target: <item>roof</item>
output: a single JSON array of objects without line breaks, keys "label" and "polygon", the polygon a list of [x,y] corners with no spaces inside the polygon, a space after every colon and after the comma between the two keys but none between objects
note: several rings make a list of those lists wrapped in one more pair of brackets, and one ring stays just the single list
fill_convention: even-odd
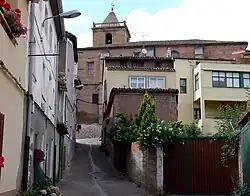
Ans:
[{"label": "roof", "polygon": [[164,60],[173,61],[173,58],[166,57],[150,56],[108,56],[104,58],[107,60],[118,60],[127,59],[131,59],[146,60]]},{"label": "roof", "polygon": [[112,11],[111,11],[103,22],[104,23],[100,26],[102,27],[104,27],[109,26],[107,27],[114,26],[120,26],[120,24],[115,13]]},{"label": "roof", "polygon": [[75,63],[78,63],[78,58],[77,43],[77,37],[73,34],[67,31],[66,32],[66,36],[73,44],[74,55],[74,59]]},{"label": "roof", "polygon": [[156,89],[158,88],[152,89],[144,89],[140,88],[135,89],[129,88],[112,88],[112,90],[111,90],[108,103],[107,108],[103,115],[104,117],[104,118],[108,116],[110,114],[114,99],[114,98],[116,94],[125,93],[142,93],[144,94],[145,92],[152,93],[158,93],[173,94],[178,95],[179,91],[178,89]]},{"label": "roof", "polygon": [[[245,45],[245,48],[247,48],[248,42],[244,41],[229,41],[211,40],[192,39],[189,39],[185,40],[170,40],[152,41],[143,41],[133,42],[129,42],[125,44],[111,44],[107,47],[112,48],[136,47],[136,46],[139,47],[144,45],[145,46],[166,46],[185,45],[211,45],[228,44],[232,44]],[[104,47],[93,47],[80,48],[78,49],[82,50],[99,49],[106,48],[106,46],[102,46]]]},{"label": "roof", "polygon": [[145,67],[132,67],[116,66],[110,66],[106,68],[109,70],[124,71],[144,71],[159,72],[175,72],[175,69],[173,68],[161,68]]}]

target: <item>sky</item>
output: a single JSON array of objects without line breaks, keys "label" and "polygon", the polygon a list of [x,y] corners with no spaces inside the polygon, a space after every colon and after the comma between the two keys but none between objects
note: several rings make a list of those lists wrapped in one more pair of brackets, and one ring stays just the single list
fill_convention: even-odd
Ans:
[{"label": "sky", "polygon": [[126,21],[131,34],[131,41],[152,40],[169,40],[192,39],[202,39],[234,41],[250,41],[250,0],[164,0],[63,0],[64,11],[78,9],[82,14],[80,17],[72,19],[65,19],[66,30],[76,35],[78,39],[78,47],[85,47],[92,46],[92,29],[93,22],[99,23],[103,21],[111,10],[111,5],[113,2],[114,10],[119,21]]}]

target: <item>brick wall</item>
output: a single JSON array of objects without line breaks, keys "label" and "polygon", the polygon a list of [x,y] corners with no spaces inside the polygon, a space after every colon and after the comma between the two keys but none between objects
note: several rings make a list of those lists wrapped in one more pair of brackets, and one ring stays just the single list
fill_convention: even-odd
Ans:
[{"label": "brick wall", "polygon": [[[178,115],[177,106],[177,96],[176,94],[166,93],[150,93],[150,94],[156,101],[156,114],[158,118],[167,122],[177,120]],[[125,113],[129,115],[132,114],[133,116],[137,114],[139,110],[141,102],[143,99],[144,93],[129,93],[123,92],[125,93],[120,93],[115,95],[113,103],[113,113],[114,117],[117,112],[121,112]]]}]

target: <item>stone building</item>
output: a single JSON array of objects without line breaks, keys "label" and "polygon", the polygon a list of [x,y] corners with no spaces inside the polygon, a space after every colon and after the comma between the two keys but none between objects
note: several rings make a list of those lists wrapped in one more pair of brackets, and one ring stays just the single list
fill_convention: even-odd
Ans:
[{"label": "stone building", "polygon": [[78,96],[78,112],[77,123],[92,123],[97,122],[101,123],[102,119],[104,102],[103,97],[103,78],[105,62],[103,59],[107,56],[111,57],[134,56],[139,57],[144,55],[142,49],[146,49],[146,56],[153,57],[167,57],[177,59],[183,59],[187,61],[191,59],[194,60],[234,60],[233,52],[246,49],[248,43],[246,42],[223,41],[209,40],[200,40],[196,39],[186,40],[175,40],[153,41],[148,41],[130,42],[131,36],[126,21],[119,22],[115,14],[112,10],[103,22],[104,23],[93,23],[93,47],[80,48],[78,49],[79,59],[79,76],[84,86],[84,88]]}]

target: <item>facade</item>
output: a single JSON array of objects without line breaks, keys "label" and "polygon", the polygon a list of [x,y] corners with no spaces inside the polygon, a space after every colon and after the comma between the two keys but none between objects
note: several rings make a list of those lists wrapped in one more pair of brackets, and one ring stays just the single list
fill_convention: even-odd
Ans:
[{"label": "facade", "polygon": [[[140,57],[144,56],[155,57],[171,57],[175,59],[185,59],[187,63],[189,59],[195,61],[208,59],[213,60],[234,60],[236,56],[232,55],[233,52],[246,49],[248,42],[217,41],[213,40],[199,40],[195,39],[191,40],[180,40],[156,41],[130,42],[130,34],[126,22],[119,22],[114,12],[111,11],[103,23],[94,23],[92,28],[93,34],[93,47],[81,48],[78,49],[79,59],[79,76],[84,86],[84,90],[80,92],[79,99],[82,101],[78,103],[78,112],[77,123],[85,123],[102,122],[102,117],[104,101],[102,100],[103,94],[102,90],[104,87],[103,78],[104,60],[102,60],[105,56],[116,57],[133,57],[131,56]],[[109,86],[118,87],[120,78],[118,75],[114,84],[108,84]],[[184,73],[184,71],[175,69],[177,78],[179,73]],[[179,85],[179,79],[174,81],[178,87]],[[142,49],[146,49],[147,54],[145,55]],[[187,67],[183,67],[187,71],[191,70]],[[149,74],[154,74],[152,70]],[[110,69],[108,73],[112,73]],[[138,69],[137,73],[141,73]],[[190,114],[190,119],[192,118]]]},{"label": "facade", "polygon": [[[31,121],[30,129],[28,125],[26,136],[30,137],[29,148],[29,153],[27,170],[28,176],[27,183],[31,184],[39,180],[39,175],[37,175],[38,165],[34,163],[34,153],[35,149],[41,149],[45,154],[45,160],[40,164],[41,168],[46,176],[52,179],[54,183],[62,177],[62,172],[66,166],[66,162],[70,162],[74,153],[75,139],[76,97],[75,80],[79,83],[77,79],[77,39],[73,34],[65,31],[63,19],[59,17],[52,18],[52,16],[58,16],[62,11],[62,0],[52,1],[39,1],[31,2],[30,21],[31,29],[34,29],[29,42],[29,63],[31,76],[28,77],[32,83],[29,92],[33,98],[31,105],[31,120],[27,117],[28,121]],[[24,182],[26,173],[24,172]]]},{"label": "facade", "polygon": [[[216,132],[215,125],[215,119],[217,116],[217,108],[222,104],[226,104],[233,105],[237,103],[243,103],[247,100],[246,89],[250,83],[250,76],[249,65],[241,62],[226,60],[203,60],[174,58],[144,57],[133,57],[106,57],[105,62],[103,85],[103,94],[102,99],[104,103],[103,112],[107,111],[107,104],[110,98],[109,97],[113,88],[145,88],[152,89],[157,88],[162,89],[166,89],[170,88],[179,90],[178,103],[178,119],[183,121],[185,123],[189,123],[197,120],[199,125],[203,130],[204,134],[212,134]],[[128,105],[124,103],[127,108],[134,107],[132,103]],[[136,62],[134,61],[141,62],[136,65],[132,66],[131,62]],[[161,67],[157,66],[160,60]]]},{"label": "facade", "polygon": [[58,61],[57,57],[46,56],[46,54],[54,54],[59,53],[58,42],[61,38],[62,32],[57,29],[57,25],[62,25],[53,19],[44,21],[44,19],[53,16],[55,12],[59,13],[56,3],[52,3],[52,1],[38,1],[38,3],[33,2],[30,7],[31,12],[30,19],[32,24],[33,34],[30,38],[29,45],[30,50],[29,57],[29,64],[32,68],[32,87],[31,91],[33,96],[33,105],[31,117],[30,144],[29,169],[28,182],[31,185],[35,180],[35,167],[33,166],[34,154],[34,149],[40,149],[45,152],[46,160],[40,164],[42,168],[48,177],[53,177],[53,160],[54,138],[54,134],[56,126],[56,101],[57,75],[57,71]]},{"label": "facade", "polygon": [[58,105],[57,110],[57,132],[56,137],[58,141],[57,144],[57,153],[56,178],[59,180],[62,176],[62,172],[65,168],[71,161],[74,154],[75,145],[76,139],[76,132],[75,134],[76,126],[76,92],[81,89],[80,83],[81,83],[77,77],[77,65],[78,61],[77,44],[77,38],[72,34],[66,31],[66,39],[60,40],[60,54],[59,61],[60,59],[59,68],[59,75],[63,75],[66,80],[58,80],[58,94],[57,101]]},{"label": "facade", "polygon": [[[27,71],[26,73],[27,65],[27,38],[23,37],[15,37],[11,32],[11,30],[6,20],[4,20],[3,10],[0,5],[0,18],[1,22],[0,27],[0,41],[1,45],[0,50],[0,87],[1,91],[0,96],[1,103],[0,104],[0,155],[5,157],[4,166],[0,168],[0,195],[15,195],[16,190],[21,187],[22,171],[23,164],[22,163],[22,158],[23,132],[25,128],[24,113],[26,106],[25,101],[25,97],[27,90]],[[10,3],[12,9],[18,8],[22,10],[21,21],[24,26],[28,26],[28,17],[27,0],[13,0],[6,2]]]}]

